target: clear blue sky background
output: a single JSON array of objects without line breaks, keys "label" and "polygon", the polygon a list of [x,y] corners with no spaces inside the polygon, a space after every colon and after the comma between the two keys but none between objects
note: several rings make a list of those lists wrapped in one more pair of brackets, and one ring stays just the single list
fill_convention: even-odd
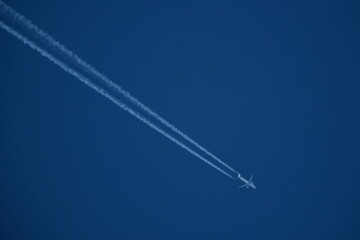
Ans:
[{"label": "clear blue sky background", "polygon": [[189,135],[205,146],[246,177],[253,173],[257,190],[238,189],[236,183],[189,154],[114,105],[2,30],[0,38],[0,239],[320,239],[360,239],[360,179],[359,175],[360,157],[360,47],[360,1],[63,1],[6,1],[13,7]]}]

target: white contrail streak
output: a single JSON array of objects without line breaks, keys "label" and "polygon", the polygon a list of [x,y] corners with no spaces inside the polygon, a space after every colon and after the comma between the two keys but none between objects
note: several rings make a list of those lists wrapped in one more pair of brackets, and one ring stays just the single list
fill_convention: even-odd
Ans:
[{"label": "white contrail streak", "polygon": [[136,105],[163,124],[195,146],[209,156],[233,172],[237,174],[239,173],[217,157],[205,148],[203,147],[194,140],[178,129],[140,101],[111,80],[92,66],[86,62],[51,36],[47,33],[42,30],[28,19],[0,0],[0,5],[6,13],[17,22],[24,26],[31,32],[36,35],[43,41],[57,51],[64,54],[73,62],[84,68],[82,69],[91,74],[95,77],[103,81],[110,87],[117,91],[130,101]]},{"label": "white contrail streak", "polygon": [[232,179],[234,179],[233,177],[212,163],[207,160],[175,138],[148,120],[139,113],[135,111],[111,95],[103,89],[92,82],[87,78],[80,74],[78,72],[71,68],[63,62],[59,60],[45,50],[41,48],[33,42],[22,35],[18,32],[7,25],[0,20],[0,27],[2,28],[22,42],[26,45],[33,49],[68,73],[72,75],[85,84],[115,104],[135,117],[139,120],[158,132],[176,144],[203,161],[220,172]]}]

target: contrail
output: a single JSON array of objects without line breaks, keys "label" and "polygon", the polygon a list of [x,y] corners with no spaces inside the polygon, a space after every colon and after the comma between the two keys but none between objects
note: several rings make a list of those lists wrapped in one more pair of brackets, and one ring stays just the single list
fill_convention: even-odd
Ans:
[{"label": "contrail", "polygon": [[239,173],[205,148],[203,147],[194,140],[178,129],[140,101],[111,80],[92,66],[86,62],[78,56],[73,52],[65,47],[64,45],[57,41],[50,35],[42,30],[28,19],[0,0],[0,5],[5,13],[9,14],[9,16],[26,28],[55,50],[63,54],[69,58],[73,62],[79,65],[82,69],[91,74],[95,77],[103,81],[111,88],[117,91],[127,99],[136,105],[163,124],[192,144],[209,156],[233,172],[237,174]]},{"label": "contrail", "polygon": [[135,111],[122,102],[111,95],[107,91],[95,84],[87,78],[82,75],[67,65],[63,62],[56,58],[48,52],[37,45],[33,42],[22,35],[18,32],[7,25],[0,20],[0,27],[2,28],[22,42],[26,45],[33,49],[68,73],[72,75],[79,80],[112,102],[138,119],[173,142],[187,151],[200,159],[223,174],[232,179],[235,179],[223,170],[207,160],[175,138],[148,120],[139,113]]}]

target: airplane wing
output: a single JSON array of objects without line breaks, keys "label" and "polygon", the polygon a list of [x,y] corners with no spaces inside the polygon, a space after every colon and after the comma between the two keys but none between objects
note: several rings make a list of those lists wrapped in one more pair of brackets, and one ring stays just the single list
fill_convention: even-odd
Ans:
[{"label": "airplane wing", "polygon": [[251,182],[253,177],[253,173],[248,181]]}]

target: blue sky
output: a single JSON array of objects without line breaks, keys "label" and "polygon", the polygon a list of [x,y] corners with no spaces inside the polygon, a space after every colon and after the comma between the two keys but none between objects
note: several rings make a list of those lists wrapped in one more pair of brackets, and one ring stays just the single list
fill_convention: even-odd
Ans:
[{"label": "blue sky", "polygon": [[[359,158],[360,48],[359,3],[354,1],[132,1],[14,1],[6,2],[109,77],[118,84],[247,177],[253,174],[257,190],[237,189],[238,184],[197,159],[114,105],[2,30],[0,34],[0,112],[0,235],[4,239],[210,239],[359,239],[360,199]],[[0,14],[0,19],[11,26],[12,22]]]}]

